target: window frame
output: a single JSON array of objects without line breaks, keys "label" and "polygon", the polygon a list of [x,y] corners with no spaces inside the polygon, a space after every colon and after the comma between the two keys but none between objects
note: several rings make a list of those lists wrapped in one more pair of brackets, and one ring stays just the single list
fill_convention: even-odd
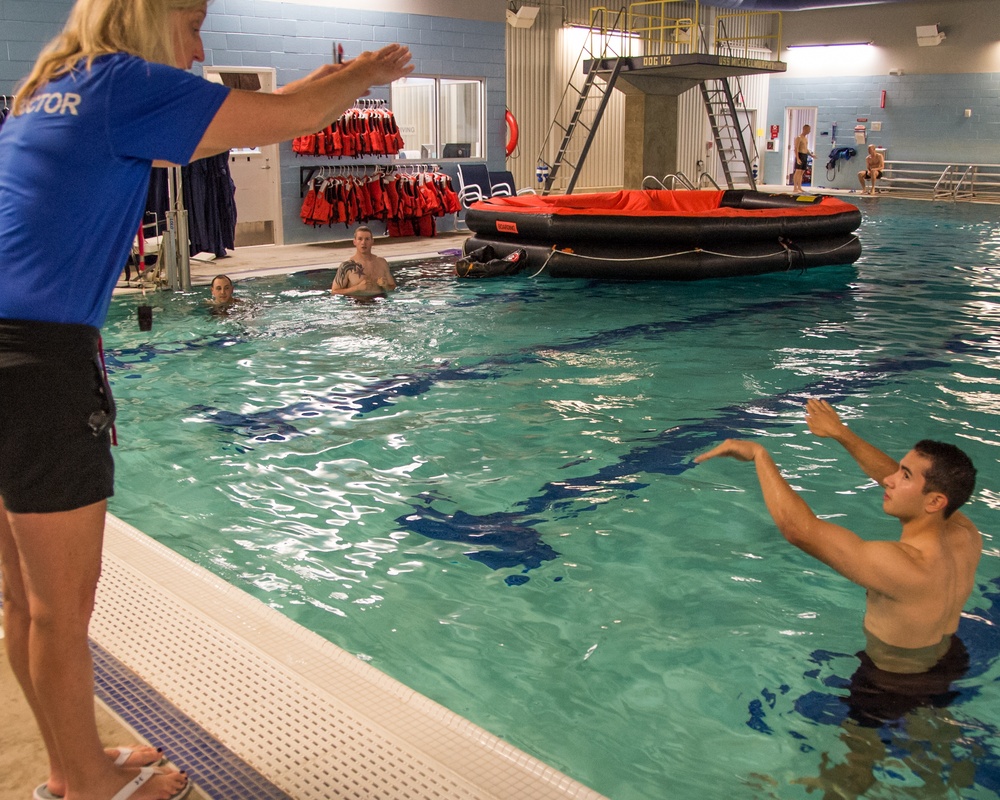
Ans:
[{"label": "window frame", "polygon": [[[486,115],[487,79],[483,76],[411,75],[390,84],[390,104],[405,142],[404,150],[398,156],[399,160],[410,162],[442,161],[451,163],[466,160],[487,161]],[[478,107],[475,119],[465,123],[475,128],[476,137],[463,138],[464,133],[456,133],[454,138],[449,138],[451,134],[441,132],[448,124],[455,125],[463,122],[456,118],[450,121],[443,119],[448,102],[446,92],[448,88],[463,84],[475,85],[475,101]],[[409,131],[410,123],[407,117],[400,117],[400,113],[409,113],[397,92],[405,86],[420,81],[431,90],[429,114],[431,133],[427,134],[419,130]],[[445,158],[443,154],[446,144],[463,144],[467,142],[470,146],[469,154]],[[425,156],[418,151],[425,145],[433,145],[431,153]],[[415,152],[419,155],[403,155]]]}]

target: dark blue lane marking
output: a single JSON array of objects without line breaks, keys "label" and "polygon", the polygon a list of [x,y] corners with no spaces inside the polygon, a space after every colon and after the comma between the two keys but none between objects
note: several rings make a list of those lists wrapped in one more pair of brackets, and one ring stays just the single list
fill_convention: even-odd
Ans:
[{"label": "dark blue lane marking", "polygon": [[229,336],[221,337],[200,337],[192,340],[172,342],[167,344],[144,343],[136,346],[117,348],[105,348],[104,353],[105,363],[110,376],[117,371],[132,370],[136,364],[148,363],[158,356],[173,355],[184,351],[199,350],[207,348],[226,347],[247,342],[248,339]]},{"label": "dark blue lane marking", "polygon": [[[798,748],[805,753],[815,751],[808,734],[790,728],[798,719],[825,726],[841,726],[848,717],[847,696],[851,682],[849,677],[860,663],[855,655],[815,649],[809,656],[810,668],[803,673],[804,678],[814,682],[823,672],[830,671],[820,682],[832,691],[811,690],[795,699],[780,701],[791,692],[789,685],[782,685],[776,690],[765,688],[748,705],[747,727],[765,735],[774,735],[778,723],[768,723],[769,713],[786,720],[786,733],[799,742]],[[886,760],[912,761],[915,752],[934,753],[936,766],[942,771],[950,771],[958,764],[974,764],[974,784],[1000,795],[1000,758],[996,744],[1000,739],[1000,727],[994,722],[957,716],[948,721],[956,730],[955,741],[947,743],[943,749],[921,741],[919,732],[926,724],[911,734],[904,718],[886,719],[877,730],[877,736],[887,747]],[[957,708],[981,696],[982,678],[993,666],[1000,651],[1000,578],[994,578],[981,587],[983,598],[990,602],[987,608],[974,608],[961,619],[958,633],[969,652],[970,663],[968,671],[960,682],[953,683],[946,694],[932,699],[935,708]],[[838,668],[847,670],[847,676],[836,674]]]},{"label": "dark blue lane marking", "polygon": [[[539,519],[520,519],[522,515],[505,512],[483,515],[471,515],[459,510],[449,516],[430,507],[431,497],[424,495],[428,505],[424,507],[414,506],[415,514],[400,517],[396,521],[408,529],[427,538],[473,545],[477,547],[493,547],[497,550],[477,549],[466,554],[470,559],[484,564],[494,570],[519,567],[525,572],[557,558],[559,554],[541,539],[541,535],[530,524],[543,521]],[[523,583],[527,578],[515,582]]]},{"label": "dark blue lane marking", "polygon": [[220,430],[228,434],[245,438],[254,443],[277,442],[284,441],[304,434],[286,420],[308,416],[304,411],[291,407],[285,409],[261,411],[248,414],[239,413],[198,404],[189,407],[185,410],[201,416],[203,420],[211,422]]},{"label": "dark blue lane marking", "polygon": [[642,337],[656,341],[671,333],[689,333],[694,327],[705,327],[722,323],[734,318],[740,319],[792,309],[820,307],[829,309],[833,303],[851,298],[851,291],[847,289],[812,291],[806,296],[782,299],[771,299],[751,305],[733,306],[723,309],[704,312],[679,319],[648,323],[640,323],[569,340],[565,343],[546,345],[536,345],[523,352],[532,353],[539,351],[571,352],[604,347],[620,342]]},{"label": "dark blue lane marking", "polygon": [[477,367],[459,368],[443,367],[423,375],[416,374],[396,376],[348,391],[319,396],[277,408],[248,413],[235,412],[200,404],[191,406],[187,409],[227,434],[247,438],[252,443],[278,442],[305,435],[293,422],[324,417],[332,413],[360,416],[394,404],[400,398],[418,396],[431,390],[436,384],[445,381],[498,379],[501,375],[496,372],[485,372]]},{"label": "dark blue lane marking", "polygon": [[[395,404],[400,398],[420,396],[442,383],[465,380],[494,380],[502,377],[502,371],[544,361],[543,353],[579,351],[605,347],[640,337],[655,340],[672,333],[689,331],[694,327],[720,324],[734,317],[742,317],[822,304],[844,299],[845,291],[832,291],[814,292],[803,298],[772,300],[754,305],[702,313],[680,320],[631,325],[555,344],[536,345],[504,356],[498,356],[468,367],[443,366],[424,373],[403,374],[377,381],[352,391],[322,395],[281,407],[245,414],[205,405],[193,405],[187,410],[214,424],[224,433],[247,438],[253,443],[279,442],[305,434],[293,425],[296,420],[321,416],[330,412],[362,416]],[[149,357],[170,351],[148,347]],[[230,344],[234,340],[219,340],[218,344]]]},{"label": "dark blue lane marking", "polygon": [[[396,522],[406,529],[425,537],[477,546],[466,556],[496,569],[520,566],[526,572],[559,555],[532,526],[554,512],[560,511],[569,516],[593,510],[596,505],[575,503],[581,498],[606,490],[624,494],[624,500],[649,485],[639,478],[640,474],[679,475],[694,466],[692,457],[722,439],[745,436],[748,427],[783,428],[794,423],[780,421],[778,413],[802,407],[809,397],[820,397],[835,402],[894,379],[901,374],[949,366],[946,361],[917,354],[900,357],[883,359],[849,376],[823,379],[798,389],[720,409],[713,418],[674,427],[657,434],[592,475],[545,483],[539,494],[515,504],[515,510],[474,516],[461,510],[449,515],[432,507],[435,502],[447,502],[446,498],[424,493],[420,503],[411,503],[412,512],[397,518]],[[498,547],[497,551],[477,549],[483,545]]]}]

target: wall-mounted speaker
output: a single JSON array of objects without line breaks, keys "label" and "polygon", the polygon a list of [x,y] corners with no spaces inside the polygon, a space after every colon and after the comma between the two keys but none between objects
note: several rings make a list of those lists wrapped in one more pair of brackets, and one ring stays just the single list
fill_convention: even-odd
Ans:
[{"label": "wall-mounted speaker", "polygon": [[540,6],[531,6],[523,5],[515,11],[511,7],[506,10],[506,20],[509,25],[516,28],[530,28],[533,24],[540,10]]},{"label": "wall-mounted speaker", "polygon": [[917,41],[919,46],[935,46],[940,44],[946,37],[945,33],[939,30],[939,24],[933,24],[935,25],[916,26],[916,31]]}]

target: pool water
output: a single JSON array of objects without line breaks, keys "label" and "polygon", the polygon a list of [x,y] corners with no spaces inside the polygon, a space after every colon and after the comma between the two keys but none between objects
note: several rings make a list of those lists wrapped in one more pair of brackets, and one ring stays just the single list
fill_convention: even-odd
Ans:
[{"label": "pool water", "polygon": [[[862,202],[864,255],[855,266],[694,283],[603,283],[523,277],[459,282],[446,261],[395,266],[400,291],[373,303],[329,296],[330,270],[239,283],[243,303],[225,317],[208,313],[207,290],[156,297],[153,330],[138,331],[135,298],[116,298],[104,337],[119,410],[115,514],[373,665],[615,800],[722,797],[913,797],[995,797],[1000,788],[1000,736],[997,732],[1000,574],[1000,491],[995,481],[1000,435],[1000,207],[877,200]],[[762,504],[752,467],[724,459],[693,468],[691,457],[729,436],[759,437],[816,511],[872,538],[896,538],[899,525],[881,512],[881,494],[836,444],[810,435],[801,408],[809,395],[829,398],[855,430],[898,457],[922,437],[952,440],[972,455],[981,478],[968,514],[985,534],[985,552],[961,631],[973,664],[951,704],[872,731],[850,725],[843,701],[862,646],[863,591],[784,542]]]}]

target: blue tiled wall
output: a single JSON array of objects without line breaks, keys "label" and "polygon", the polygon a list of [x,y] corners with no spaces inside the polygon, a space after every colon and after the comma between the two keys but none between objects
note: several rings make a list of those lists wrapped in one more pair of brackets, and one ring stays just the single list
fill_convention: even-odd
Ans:
[{"label": "blue tiled wall", "polygon": [[[506,105],[504,24],[401,13],[367,11],[249,0],[216,0],[202,30],[208,65],[275,67],[279,86],[301,77],[331,59],[333,43],[342,43],[347,57],[394,42],[406,44],[412,52],[416,75],[484,78],[486,82],[486,144],[492,169],[504,168],[504,112]],[[285,243],[297,243],[350,237],[346,227],[314,229],[303,225],[299,217],[300,203],[300,166],[349,162],[338,160],[296,157],[288,143],[281,145],[282,199]],[[370,96],[388,99],[388,87],[376,88]],[[439,220],[439,228],[448,228],[449,218]]]},{"label": "blue tiled wall", "polygon": [[[815,106],[818,110],[816,133],[831,132],[833,123],[837,123],[837,146],[855,146],[859,154],[829,179],[825,167],[831,147],[831,136],[817,135],[813,185],[840,188],[857,188],[856,174],[863,166],[867,143],[887,148],[889,159],[958,163],[1000,163],[1000,73],[959,74],[771,79],[767,124],[782,126],[781,147],[785,145],[785,137],[796,132],[785,132],[785,108],[791,106]],[[766,183],[782,183],[782,160],[776,152],[767,154],[764,178]],[[855,145],[853,129],[859,118],[866,118],[867,140],[866,145]],[[872,132],[872,121],[881,121],[882,131]],[[880,108],[881,90],[886,90],[885,109]],[[972,116],[965,119],[963,111],[972,109]]]},{"label": "blue tiled wall", "polygon": [[[347,57],[394,42],[406,43],[412,51],[416,73],[429,76],[470,77],[486,79],[486,145],[491,169],[504,169],[505,51],[505,24],[401,13],[334,8],[266,0],[217,0],[211,4],[202,32],[207,65],[275,67],[279,86],[301,77],[331,59],[333,43],[342,43]],[[9,94],[30,69],[42,45],[59,32],[72,6],[71,0],[0,0],[0,93]],[[325,160],[296,158],[288,143],[281,146],[282,188],[285,240],[288,244],[346,237],[346,232],[304,226],[298,216],[300,207],[299,166],[332,162]],[[388,98],[387,86],[374,90],[371,96]]]},{"label": "blue tiled wall", "polygon": [[0,0],[0,94],[11,94],[17,84],[31,68],[43,44],[56,35],[61,29],[68,15],[72,3],[67,0]]}]

